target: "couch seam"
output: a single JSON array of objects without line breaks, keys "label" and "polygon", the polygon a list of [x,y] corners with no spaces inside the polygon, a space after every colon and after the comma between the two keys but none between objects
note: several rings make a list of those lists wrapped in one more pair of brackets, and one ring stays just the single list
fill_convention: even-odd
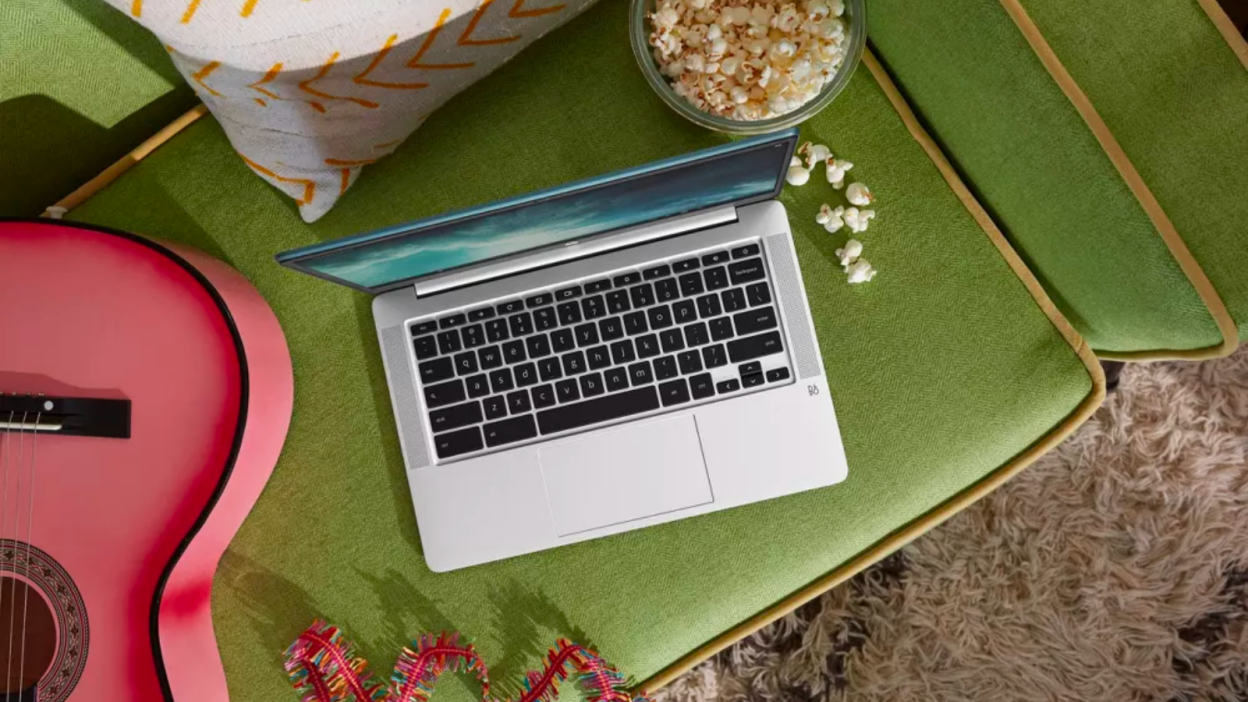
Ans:
[{"label": "couch seam", "polygon": [[953,191],[1063,338],[1084,364],[1092,383],[1090,393],[1058,424],[1007,462],[956,494],[869,546],[845,564],[832,570],[679,658],[642,682],[636,689],[656,690],[733,644],[849,579],[871,565],[932,529],[996,489],[1057,445],[1088,419],[1103,402],[1106,392],[1105,376],[1097,358],[1085,341],[1059,311],[1037,280],[957,174],[943,153],[923,128],[885,70],[868,47],[864,52],[862,60],[915,140],[923,149]]},{"label": "couch seam", "polygon": [[1152,223],[1176,262],[1200,297],[1222,336],[1222,342],[1216,345],[1188,350],[1152,350],[1133,352],[1098,352],[1101,358],[1126,361],[1191,360],[1224,357],[1234,352],[1238,345],[1238,328],[1220,295],[1189,249],[1174,225],[1088,97],[1069,73],[1018,0],[998,0],[1051,77],[1075,108]]}]

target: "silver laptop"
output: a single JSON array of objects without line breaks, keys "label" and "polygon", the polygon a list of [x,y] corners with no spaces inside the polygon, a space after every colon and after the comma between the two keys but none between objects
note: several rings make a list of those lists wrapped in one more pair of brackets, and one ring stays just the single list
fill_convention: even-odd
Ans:
[{"label": "silver laptop", "polygon": [[282,265],[374,295],[373,310],[427,566],[438,573],[839,483],[848,471],[784,207],[776,199],[798,135],[792,130],[725,145],[493,204],[279,254]]}]

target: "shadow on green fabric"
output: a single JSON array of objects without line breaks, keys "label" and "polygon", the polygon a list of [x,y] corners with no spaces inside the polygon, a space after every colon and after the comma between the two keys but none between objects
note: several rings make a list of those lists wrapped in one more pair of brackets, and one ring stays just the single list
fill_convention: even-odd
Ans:
[{"label": "shadow on green fabric", "polygon": [[228,589],[244,608],[251,628],[263,645],[264,655],[280,669],[285,660],[284,652],[299,633],[312,622],[323,615],[321,608],[308,592],[285,578],[263,568],[246,556],[231,550],[222,557],[215,581],[215,587]]}]

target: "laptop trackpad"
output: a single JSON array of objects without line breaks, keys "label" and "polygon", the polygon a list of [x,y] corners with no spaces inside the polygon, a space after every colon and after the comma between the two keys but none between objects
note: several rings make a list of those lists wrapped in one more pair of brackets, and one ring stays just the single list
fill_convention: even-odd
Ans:
[{"label": "laptop trackpad", "polygon": [[587,437],[573,439],[541,448],[540,455],[547,493],[557,532],[563,536],[712,502],[712,495],[694,415],[682,416],[598,431]]}]

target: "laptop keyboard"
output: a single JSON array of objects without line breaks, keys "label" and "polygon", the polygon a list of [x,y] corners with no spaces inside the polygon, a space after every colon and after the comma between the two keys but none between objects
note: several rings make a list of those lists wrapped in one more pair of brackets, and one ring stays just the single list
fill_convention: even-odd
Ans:
[{"label": "laptop keyboard", "polygon": [[789,380],[791,373],[767,271],[757,242],[654,263],[472,309],[410,324],[419,377],[437,455],[442,459],[509,446],[528,439],[577,430],[664,408],[683,408]]}]

